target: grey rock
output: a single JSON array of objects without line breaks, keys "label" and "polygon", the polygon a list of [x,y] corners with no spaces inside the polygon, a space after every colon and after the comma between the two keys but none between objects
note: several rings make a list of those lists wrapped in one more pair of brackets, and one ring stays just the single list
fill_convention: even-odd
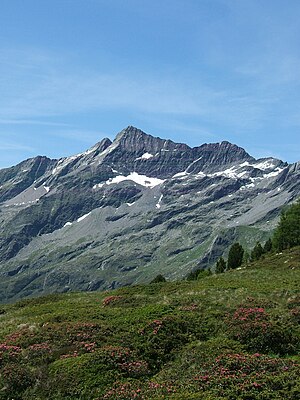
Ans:
[{"label": "grey rock", "polygon": [[243,149],[228,142],[206,144],[192,148],[184,144],[174,142],[149,135],[136,128],[129,126],[118,134],[113,142],[105,138],[86,152],[57,160],[40,157],[27,160],[13,167],[0,170],[0,301],[10,301],[22,297],[73,290],[104,290],[135,283],[150,282],[159,272],[169,279],[180,279],[196,268],[206,268],[212,266],[220,255],[226,256],[226,249],[236,240],[240,241],[246,249],[251,249],[258,240],[264,241],[269,237],[277,222],[282,208],[299,198],[300,163],[290,164],[273,158],[255,159]]}]

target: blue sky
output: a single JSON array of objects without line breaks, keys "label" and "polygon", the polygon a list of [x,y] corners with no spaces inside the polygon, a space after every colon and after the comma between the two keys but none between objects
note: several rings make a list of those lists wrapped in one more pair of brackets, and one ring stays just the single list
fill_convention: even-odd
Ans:
[{"label": "blue sky", "polygon": [[134,125],[151,134],[196,146],[206,142],[230,141],[243,147],[254,157],[273,156],[291,162],[300,161],[300,0],[65,0],[0,0],[0,167],[6,167],[39,154],[57,158],[83,151],[105,137],[113,138],[123,127]]}]

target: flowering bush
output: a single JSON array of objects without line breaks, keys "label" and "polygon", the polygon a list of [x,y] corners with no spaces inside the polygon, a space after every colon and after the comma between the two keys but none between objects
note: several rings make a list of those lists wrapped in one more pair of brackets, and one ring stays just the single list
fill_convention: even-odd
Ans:
[{"label": "flowering bush", "polygon": [[113,296],[109,296],[103,299],[103,303],[102,301],[103,306],[115,305],[119,303],[118,302],[123,299],[123,296],[115,296],[111,295]]},{"label": "flowering bush", "polygon": [[7,344],[16,345],[22,347],[27,347],[32,344],[36,343],[37,335],[37,327],[33,326],[23,325],[25,326],[22,326],[17,330],[6,336],[5,341]]},{"label": "flowering bush", "polygon": [[15,361],[20,357],[22,349],[18,346],[9,345],[5,343],[1,344],[0,345],[0,365],[6,363],[6,362]]},{"label": "flowering bush", "polygon": [[144,383],[132,382],[116,382],[113,387],[104,394],[103,399],[108,400],[145,400],[153,398],[168,398],[171,394],[176,392],[176,388],[172,384],[166,383],[160,383],[149,381]]},{"label": "flowering bush", "polygon": [[53,351],[51,347],[48,343],[37,343],[32,345],[31,345],[24,351],[24,355],[27,360],[32,364],[36,365],[49,363],[51,360],[53,355]]},{"label": "flowering bush", "polygon": [[173,351],[183,346],[189,340],[189,326],[187,322],[184,318],[180,318],[173,316],[175,317],[166,317],[162,319],[156,319],[150,322],[143,328],[139,332],[139,342],[138,347],[140,352],[143,353],[151,368],[155,370],[163,363],[171,359]]},{"label": "flowering bush", "polygon": [[259,398],[270,398],[265,395],[261,397],[255,393],[264,391],[264,393],[270,391],[283,389],[292,376],[296,377],[300,371],[300,366],[292,361],[275,358],[271,358],[258,353],[254,354],[247,354],[241,353],[239,354],[222,354],[215,358],[214,362],[204,364],[201,373],[194,377],[194,381],[197,382],[197,388],[209,392],[213,390],[216,396],[229,396],[228,398],[250,399]]},{"label": "flowering bush", "polygon": [[239,307],[233,314],[228,316],[227,322],[230,334],[233,338],[246,345],[249,350],[270,353],[286,354],[294,351],[294,340],[291,328],[290,327],[279,323],[271,318],[264,308],[260,307]]},{"label": "flowering bush", "polygon": [[2,368],[1,373],[1,381],[2,387],[1,394],[1,398],[10,399],[22,399],[21,393],[29,387],[35,382],[35,377],[33,373],[29,367],[25,365],[13,363],[8,363]]},{"label": "flowering bush", "polygon": [[118,370],[128,377],[137,377],[144,376],[149,374],[149,368],[147,362],[139,359],[136,353],[129,349],[119,346],[105,346],[99,350],[97,354],[97,358],[101,358],[102,362],[109,368]]},{"label": "flowering bush", "polygon": [[131,400],[133,399],[138,400],[142,400],[146,399],[141,388],[139,387],[135,387],[131,384],[129,382],[126,382],[122,383],[116,383],[113,387],[113,388],[109,390],[104,394],[103,399],[112,400]]}]

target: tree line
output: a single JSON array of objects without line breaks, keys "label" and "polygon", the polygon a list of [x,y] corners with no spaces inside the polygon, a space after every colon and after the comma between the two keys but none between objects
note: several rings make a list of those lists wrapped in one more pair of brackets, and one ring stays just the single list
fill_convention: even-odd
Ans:
[{"label": "tree line", "polygon": [[259,260],[263,255],[272,251],[280,251],[300,245],[300,198],[296,203],[284,210],[281,214],[280,220],[276,228],[272,237],[267,240],[263,246],[258,241],[251,251],[250,255],[246,252],[240,243],[234,243],[229,250],[227,261],[221,256],[217,261],[215,271],[217,273],[222,273],[227,270],[239,268],[244,262]]},{"label": "tree line", "polygon": [[[215,273],[219,274],[229,270],[239,268],[243,263],[246,264],[261,259],[264,255],[273,251],[280,251],[300,245],[300,198],[298,201],[282,211],[279,222],[273,234],[263,245],[258,241],[249,254],[240,243],[236,242],[230,248],[228,254],[227,261],[221,256],[217,261],[215,267]],[[187,280],[195,280],[203,278],[212,274],[211,269],[198,269],[189,273],[186,277]],[[162,283],[167,280],[159,273],[150,283]]]}]

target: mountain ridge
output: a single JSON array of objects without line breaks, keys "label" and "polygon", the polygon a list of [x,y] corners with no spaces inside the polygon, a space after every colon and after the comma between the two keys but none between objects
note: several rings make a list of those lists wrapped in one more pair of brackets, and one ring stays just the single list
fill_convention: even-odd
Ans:
[{"label": "mountain ridge", "polygon": [[245,242],[248,249],[257,240],[263,240],[269,236],[279,216],[281,207],[294,201],[299,195],[299,163],[291,164],[272,158],[255,159],[240,147],[226,141],[194,147],[151,136],[132,126],[128,126],[119,133],[113,141],[106,137],[85,152],[55,160],[42,156],[26,160],[13,167],[0,171],[0,259],[2,263],[0,271],[4,283],[0,287],[0,299],[8,299],[57,291],[106,289],[149,280],[159,271],[171,279],[181,277],[192,269],[210,267],[231,242],[238,239]]}]

